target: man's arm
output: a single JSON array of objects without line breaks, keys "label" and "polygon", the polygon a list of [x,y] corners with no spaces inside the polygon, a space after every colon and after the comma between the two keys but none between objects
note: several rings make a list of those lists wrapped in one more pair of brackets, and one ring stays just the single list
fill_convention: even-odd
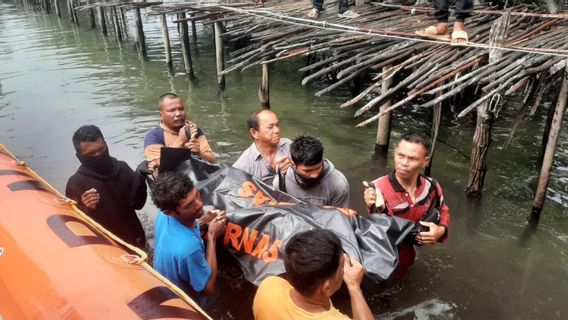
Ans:
[{"label": "man's arm", "polygon": [[226,224],[226,218],[224,215],[220,215],[215,218],[209,223],[208,234],[207,232],[208,237],[206,255],[206,259],[209,266],[211,270],[211,274],[204,289],[201,293],[208,295],[213,294],[215,290],[217,275],[217,268],[216,245],[216,241],[219,236],[223,235],[225,230]]},{"label": "man's arm", "polygon": [[424,226],[428,227],[428,231],[422,232],[418,234],[416,238],[417,242],[423,245],[430,245],[434,244],[438,242],[446,242],[448,235],[448,228],[450,220],[450,215],[448,206],[445,204],[442,190],[439,184],[436,181],[437,195],[440,200],[440,224],[435,224],[431,222],[425,222],[421,221],[420,223]]},{"label": "man's arm", "polygon": [[131,203],[130,205],[133,209],[138,210],[142,209],[145,204],[147,198],[146,175],[147,170],[146,167],[146,163],[142,162],[134,171],[127,165],[128,170],[132,177],[132,181],[131,185],[132,189],[131,199]]},{"label": "man's arm", "polygon": [[363,267],[356,259],[352,258],[345,254],[344,255],[344,272],[343,279],[349,292],[353,317],[354,320],[366,320],[375,319],[363,295],[360,285],[365,271]]}]

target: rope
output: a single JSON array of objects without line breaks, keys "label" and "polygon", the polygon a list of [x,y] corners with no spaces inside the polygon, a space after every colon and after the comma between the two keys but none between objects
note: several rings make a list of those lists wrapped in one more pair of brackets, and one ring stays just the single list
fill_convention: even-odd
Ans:
[{"label": "rope", "polygon": [[[335,31],[366,35],[371,35],[379,37],[418,42],[426,43],[447,45],[449,43],[445,41],[408,37],[406,36],[383,34],[379,34],[380,30],[375,32],[371,28],[367,31],[362,31],[357,27],[355,27],[323,21],[318,21],[310,19],[289,16],[284,14],[273,12],[267,9],[244,9],[220,5],[219,8],[229,11],[240,13],[274,21],[285,23],[293,25],[318,29]],[[509,52],[521,52],[529,54],[538,54],[551,56],[568,57],[568,53],[561,53],[546,51],[542,48],[510,48],[498,47],[479,43],[467,42],[469,43],[459,45],[459,47],[469,47],[483,49],[494,49]]]},{"label": "rope", "polygon": [[16,156],[7,149],[4,145],[0,144],[0,149],[4,149],[15,161],[16,165],[21,166],[29,172],[32,176],[43,184],[47,188],[60,198],[57,200],[62,204],[67,204],[71,206],[72,211],[88,222],[90,224],[99,231],[121,245],[136,253],[137,255],[128,254],[122,255],[122,257],[126,263],[139,265],[145,269],[164,284],[167,287],[178,295],[184,301],[207,319],[212,320],[202,308],[182,290],[166,278],[160,274],[147,263],[147,254],[142,250],[126,242],[112,233],[76,207],[76,202],[66,197],[39,175],[24,162],[16,158]]}]

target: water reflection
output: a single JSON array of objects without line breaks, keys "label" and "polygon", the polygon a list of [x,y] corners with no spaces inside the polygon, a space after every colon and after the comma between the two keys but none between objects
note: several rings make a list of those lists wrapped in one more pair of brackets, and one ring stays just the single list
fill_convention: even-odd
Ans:
[{"label": "water reflection", "polygon": [[[189,117],[203,127],[220,162],[232,163],[251,142],[246,130],[246,119],[249,113],[258,107],[257,89],[260,81],[260,68],[255,68],[227,76],[227,90],[219,96],[215,76],[214,57],[210,30],[199,25],[198,47],[201,54],[193,56],[197,82],[190,82],[182,72],[183,66],[176,27],[169,18],[175,74],[171,78],[164,63],[159,17],[145,17],[149,61],[140,59],[133,44],[133,27],[126,28],[130,38],[120,45],[111,31],[107,38],[83,25],[77,29],[69,20],[16,6],[6,0],[0,0],[0,140],[60,190],[78,165],[71,142],[72,134],[80,125],[90,123],[100,126],[108,141],[111,154],[134,166],[143,158],[142,145],[145,132],[158,124],[156,99],[163,92],[174,91],[184,97],[189,109]],[[408,276],[392,290],[373,298],[374,310],[390,319],[416,318],[421,319],[542,319],[565,318],[568,312],[564,297],[568,295],[568,160],[568,132],[566,124],[560,138],[555,170],[550,184],[549,195],[538,229],[519,246],[519,239],[526,228],[526,217],[530,214],[539,165],[540,143],[547,106],[541,106],[535,115],[524,120],[511,145],[505,151],[501,147],[506,140],[518,107],[512,100],[507,102],[496,120],[483,201],[468,202],[463,191],[466,186],[474,118],[457,120],[452,112],[453,105],[444,107],[432,175],[440,181],[452,213],[449,244],[420,249],[419,258]],[[363,212],[361,181],[373,179],[392,170],[392,153],[385,158],[375,157],[373,148],[376,126],[354,130],[353,111],[337,108],[350,94],[349,88],[340,88],[330,95],[315,99],[312,94],[326,85],[316,82],[307,87],[300,86],[302,74],[296,70],[305,65],[304,57],[272,68],[270,95],[272,107],[280,115],[284,137],[306,134],[318,136],[326,148],[326,154],[348,178],[351,186],[352,207]],[[214,311],[218,318],[243,319],[250,317],[250,303],[255,290],[230,271],[224,271],[219,310]],[[431,110],[409,107],[394,114],[392,142],[405,133],[416,130],[430,132]],[[155,209],[148,203],[142,214],[150,227]],[[126,21],[133,22],[128,12]]]}]

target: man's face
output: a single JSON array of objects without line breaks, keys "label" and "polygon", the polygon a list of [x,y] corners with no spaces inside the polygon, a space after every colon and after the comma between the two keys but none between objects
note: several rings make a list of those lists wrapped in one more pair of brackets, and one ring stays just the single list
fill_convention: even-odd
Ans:
[{"label": "man's face", "polygon": [[396,174],[399,178],[407,179],[411,178],[419,174],[422,169],[426,167],[430,160],[430,156],[427,156],[427,151],[423,145],[402,140],[395,149],[394,158]]},{"label": "man's face", "polygon": [[295,166],[296,170],[297,173],[304,177],[306,177],[312,179],[318,178],[321,173],[323,169],[323,160],[322,162],[312,165],[305,165],[301,164]]},{"label": "man's face", "polygon": [[183,102],[180,98],[172,98],[174,99],[165,98],[160,108],[160,118],[164,125],[169,128],[176,131],[182,128],[185,124],[186,119],[186,115]]},{"label": "man's face", "polygon": [[185,222],[193,223],[193,221],[201,216],[203,209],[203,204],[200,197],[198,190],[194,187],[186,196],[186,197],[180,200],[175,210],[176,212],[172,215],[176,215],[177,218]]},{"label": "man's face", "polygon": [[251,129],[251,134],[254,140],[263,143],[273,145],[277,145],[280,140],[280,125],[279,120],[275,113],[268,111],[263,111],[258,114],[258,130]]},{"label": "man's face", "polygon": [[95,141],[91,142],[86,141],[82,142],[79,143],[80,154],[83,156],[88,157],[97,157],[104,153],[106,151],[107,147],[106,143],[103,138],[100,138]]}]

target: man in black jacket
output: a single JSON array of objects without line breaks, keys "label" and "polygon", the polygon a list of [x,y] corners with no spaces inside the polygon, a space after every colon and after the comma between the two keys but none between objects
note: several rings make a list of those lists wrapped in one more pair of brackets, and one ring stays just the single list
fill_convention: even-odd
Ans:
[{"label": "man in black jacket", "polygon": [[136,215],[135,210],[140,209],[144,206],[147,196],[146,191],[145,178],[142,173],[133,171],[126,163],[110,156],[107,145],[99,128],[93,125],[86,125],[79,128],[73,135],[73,144],[75,148],[77,157],[81,163],[76,173],[68,179],[65,193],[67,197],[76,201],[79,208],[98,223],[127,242],[145,250],[146,240],[144,230],[140,221]]}]

